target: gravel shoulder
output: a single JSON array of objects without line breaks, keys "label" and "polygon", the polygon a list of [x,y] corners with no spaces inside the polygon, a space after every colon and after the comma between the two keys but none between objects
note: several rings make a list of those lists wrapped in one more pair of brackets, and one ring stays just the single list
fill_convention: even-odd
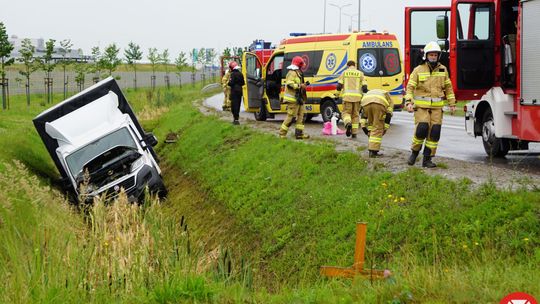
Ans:
[{"label": "gravel shoulder", "polygon": [[[362,160],[367,162],[373,170],[385,170],[395,173],[401,172],[414,167],[430,175],[437,175],[454,180],[468,179],[476,187],[484,183],[491,182],[495,183],[498,188],[512,190],[524,187],[533,190],[539,189],[534,181],[539,179],[540,175],[529,172],[525,169],[501,167],[495,163],[490,164],[469,162],[445,157],[437,157],[433,160],[440,166],[432,169],[425,169],[421,167],[421,156],[414,166],[409,166],[405,163],[410,152],[405,150],[385,147],[384,142],[381,151],[385,156],[375,159],[368,158],[367,143],[367,137],[360,133],[357,139],[348,139],[345,135],[329,136],[322,134],[322,126],[320,122],[307,122],[304,131],[312,137],[305,142],[323,142],[333,144],[337,151],[347,151],[359,154]],[[246,126],[260,131],[278,135],[279,126],[282,122],[282,116],[263,122],[254,120],[253,116],[241,115],[240,121],[242,126]],[[215,115],[226,121],[232,121],[231,112],[224,112],[208,104],[203,100],[198,100],[193,103],[205,115]],[[289,140],[295,140],[292,132],[288,132]]]}]

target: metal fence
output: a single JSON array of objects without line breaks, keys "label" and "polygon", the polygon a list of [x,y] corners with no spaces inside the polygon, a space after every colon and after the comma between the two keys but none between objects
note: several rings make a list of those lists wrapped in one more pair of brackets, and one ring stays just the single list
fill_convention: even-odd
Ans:
[{"label": "metal fence", "polygon": [[[201,72],[199,71],[194,73],[188,72],[182,72],[179,74],[171,72],[167,74],[164,72],[156,72],[154,80],[152,76],[152,72],[137,72],[137,82],[136,86],[139,88],[162,87],[171,87],[191,84],[195,82],[202,81],[207,83],[213,80],[216,81],[219,75],[219,71]],[[16,71],[8,71],[6,76],[9,81],[6,90],[11,95],[26,94],[26,80]],[[82,88],[75,80],[76,76],[75,72],[66,72],[67,92],[72,93],[77,92],[94,84],[97,80],[93,74],[87,74]],[[44,80],[46,76],[45,72],[37,71],[30,76],[30,92],[34,94],[38,93],[45,94],[47,90],[46,81]],[[116,80],[121,88],[131,88],[135,87],[135,80],[133,72],[114,72],[112,77],[120,78]],[[52,93],[64,93],[64,75],[62,71],[56,71],[51,73],[52,83]],[[105,75],[100,78],[105,78]]]}]

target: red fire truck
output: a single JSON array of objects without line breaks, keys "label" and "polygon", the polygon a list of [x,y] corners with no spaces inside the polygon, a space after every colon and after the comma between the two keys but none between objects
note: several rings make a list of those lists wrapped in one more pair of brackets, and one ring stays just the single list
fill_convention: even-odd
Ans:
[{"label": "red fire truck", "polygon": [[269,42],[262,40],[254,40],[252,44],[248,47],[248,50],[256,55],[263,66],[267,63],[275,50],[276,49],[271,46],[271,42]]},{"label": "red fire truck", "polygon": [[527,150],[529,142],[540,142],[540,57],[538,53],[540,49],[540,0],[452,0],[449,7],[407,7],[405,11],[405,71],[407,80],[414,67],[421,63],[422,49],[428,41],[438,41],[443,50],[441,61],[448,67],[455,92],[458,100],[473,100],[465,106],[465,123],[467,132],[473,136],[482,136],[483,144],[487,155],[495,157],[503,157],[511,150]]}]

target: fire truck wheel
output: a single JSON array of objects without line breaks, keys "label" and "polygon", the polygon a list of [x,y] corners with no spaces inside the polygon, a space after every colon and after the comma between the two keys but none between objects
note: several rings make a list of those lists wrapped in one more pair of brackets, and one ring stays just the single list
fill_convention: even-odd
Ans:
[{"label": "fire truck wheel", "polygon": [[337,108],[335,104],[332,100],[326,99],[322,104],[320,110],[323,121],[326,122],[330,121],[333,115],[333,113],[337,112]]},{"label": "fire truck wheel", "polygon": [[482,121],[482,139],[485,150],[488,156],[493,157],[502,157],[506,156],[509,150],[509,144],[508,139],[503,138],[499,138],[495,136],[495,126],[493,116],[491,109],[487,109],[484,113]]}]

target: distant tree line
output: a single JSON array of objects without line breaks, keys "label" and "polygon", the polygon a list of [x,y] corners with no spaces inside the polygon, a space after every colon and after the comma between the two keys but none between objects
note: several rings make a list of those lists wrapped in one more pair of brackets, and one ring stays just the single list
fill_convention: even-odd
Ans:
[{"label": "distant tree line", "polygon": [[[66,72],[70,66],[75,73],[75,80],[79,91],[83,90],[87,74],[92,76],[92,80],[96,83],[105,77],[112,76],[120,64],[125,63],[133,70],[134,79],[133,84],[134,89],[137,89],[137,66],[143,58],[143,52],[138,44],[131,41],[124,50],[123,58],[120,57],[120,49],[114,42],[101,50],[98,46],[92,47],[90,60],[86,61],[74,60],[70,55],[73,45],[69,39],[60,41],[56,48],[56,40],[50,39],[46,42],[44,55],[36,56],[36,50],[30,39],[24,39],[21,46],[19,59],[10,58],[14,47],[9,41],[5,25],[0,21],[0,85],[2,89],[2,105],[3,109],[9,108],[9,85],[6,76],[7,67],[18,61],[22,67],[18,73],[23,77],[17,81],[24,82],[27,105],[30,105],[30,78],[33,73],[40,70],[45,72],[44,82],[46,95],[45,102],[52,103],[52,94],[53,80],[50,74],[59,66],[63,72],[64,99],[67,98],[69,80]],[[159,52],[157,48],[149,48],[146,58],[152,68],[151,85],[153,90],[156,85],[156,69],[160,66],[165,67],[165,86],[170,87],[169,68],[174,67],[181,87],[180,72],[190,67],[186,52],[181,52],[177,55],[172,65],[168,49]],[[198,64],[204,67],[214,62],[217,56],[214,50],[201,48],[195,58],[195,63],[192,53],[192,70]],[[60,59],[53,57],[60,54]]]}]

